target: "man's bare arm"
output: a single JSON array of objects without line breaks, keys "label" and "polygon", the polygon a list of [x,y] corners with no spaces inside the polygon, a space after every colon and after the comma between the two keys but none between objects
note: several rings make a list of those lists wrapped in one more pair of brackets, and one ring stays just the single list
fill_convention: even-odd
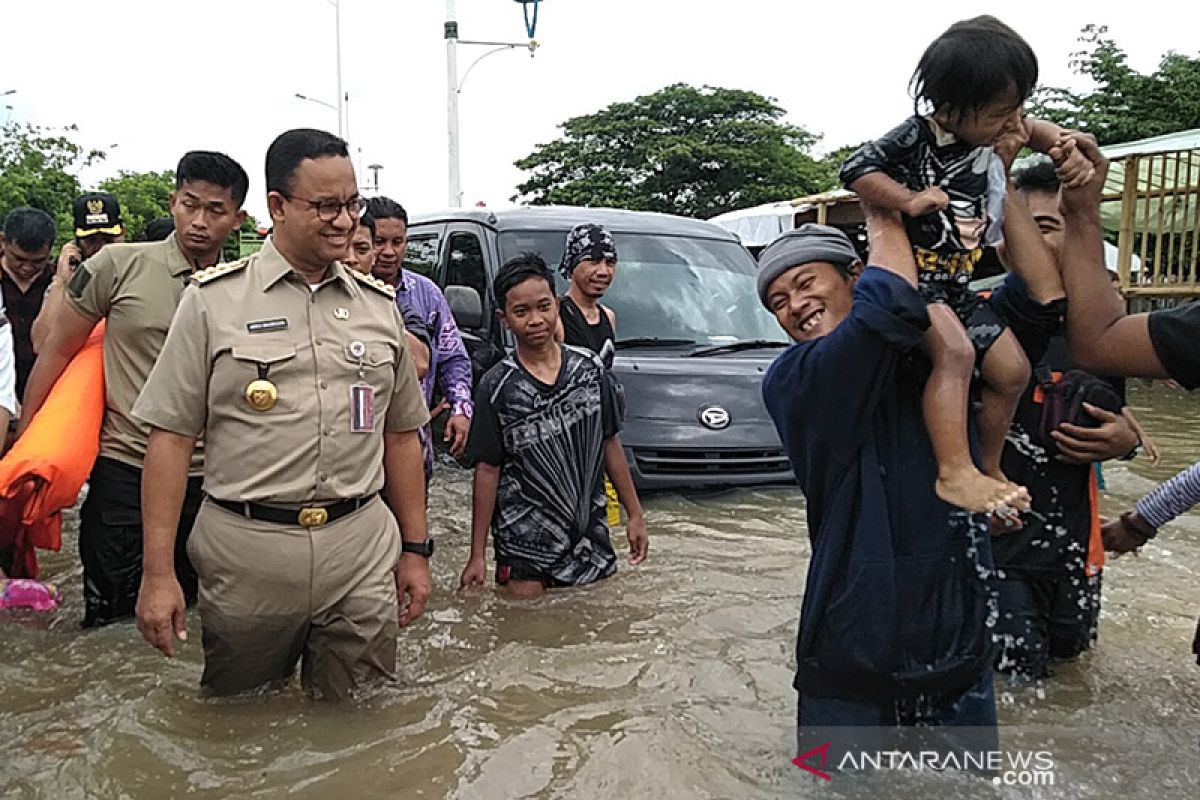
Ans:
[{"label": "man's bare arm", "polygon": [[917,286],[917,270],[910,243],[902,222],[899,212],[885,209],[863,202],[862,209],[867,222],[870,264],[891,271],[904,279],[913,286]]},{"label": "man's bare arm", "polygon": [[19,432],[23,432],[36,413],[40,409],[53,386],[72,359],[82,349],[96,324],[82,315],[66,302],[62,302],[52,322],[52,327],[36,360],[27,382],[20,423]]},{"label": "man's bare arm", "polygon": [[1124,301],[1111,283],[1105,267],[1102,229],[1099,210],[1100,197],[1108,170],[1108,163],[1092,136],[1076,135],[1076,147],[1095,165],[1095,176],[1081,187],[1062,190],[1061,209],[1064,217],[1066,240],[1062,252],[1062,276],[1068,299],[1068,339],[1073,359],[1080,368],[1097,373],[1153,378],[1170,377],[1154,350],[1150,337],[1147,314],[1126,315]]}]

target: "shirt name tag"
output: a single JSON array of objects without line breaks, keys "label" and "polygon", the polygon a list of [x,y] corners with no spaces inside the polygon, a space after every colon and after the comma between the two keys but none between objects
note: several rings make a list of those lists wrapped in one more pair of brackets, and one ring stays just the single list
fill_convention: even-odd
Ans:
[{"label": "shirt name tag", "polygon": [[260,333],[284,330],[288,329],[288,320],[284,318],[261,320],[247,323],[246,326],[249,333]]}]

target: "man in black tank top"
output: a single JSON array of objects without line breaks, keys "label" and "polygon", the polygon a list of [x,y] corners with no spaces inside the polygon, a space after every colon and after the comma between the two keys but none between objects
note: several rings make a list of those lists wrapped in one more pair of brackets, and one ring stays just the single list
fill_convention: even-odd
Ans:
[{"label": "man in black tank top", "polygon": [[606,367],[610,367],[615,353],[615,313],[599,302],[609,287],[615,275],[617,255],[612,236],[599,225],[581,224],[572,229],[568,235],[560,272],[569,282],[567,293],[560,299],[560,318],[555,334],[556,340],[588,349],[600,356]]}]

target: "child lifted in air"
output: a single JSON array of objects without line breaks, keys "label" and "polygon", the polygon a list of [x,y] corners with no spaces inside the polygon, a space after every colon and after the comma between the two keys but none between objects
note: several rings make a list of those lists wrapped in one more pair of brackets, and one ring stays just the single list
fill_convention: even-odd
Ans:
[{"label": "child lifted in air", "polygon": [[[1025,118],[1023,106],[1036,84],[1039,64],[1031,48],[1017,33],[992,16],[982,16],[955,23],[925,49],[911,80],[915,114],[879,140],[863,145],[841,166],[840,180],[866,202],[902,213],[917,263],[920,290],[929,307],[931,324],[923,343],[933,367],[924,393],[924,417],[938,465],[937,495],[948,503],[976,512],[1028,506],[1028,492],[1005,479],[1000,467],[1002,449],[1019,397],[1030,379],[1030,365],[1016,339],[1000,317],[967,286],[985,247],[1000,241],[1008,169],[992,147],[1002,139],[1026,141],[1033,149],[1051,154],[1065,185],[1079,185],[1091,177],[1091,163],[1076,151],[1071,136],[1053,124]],[[967,421],[970,380],[977,365],[981,377],[979,426],[981,470],[973,463],[968,444]]]}]

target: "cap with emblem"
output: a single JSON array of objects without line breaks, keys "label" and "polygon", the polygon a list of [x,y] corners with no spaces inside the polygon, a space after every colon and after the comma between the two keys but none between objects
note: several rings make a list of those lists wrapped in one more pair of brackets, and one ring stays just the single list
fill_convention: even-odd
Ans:
[{"label": "cap with emblem", "polygon": [[83,238],[100,233],[119,235],[123,233],[120,205],[118,201],[113,195],[105,193],[90,193],[81,196],[75,200],[73,210],[75,233],[76,238]]}]

